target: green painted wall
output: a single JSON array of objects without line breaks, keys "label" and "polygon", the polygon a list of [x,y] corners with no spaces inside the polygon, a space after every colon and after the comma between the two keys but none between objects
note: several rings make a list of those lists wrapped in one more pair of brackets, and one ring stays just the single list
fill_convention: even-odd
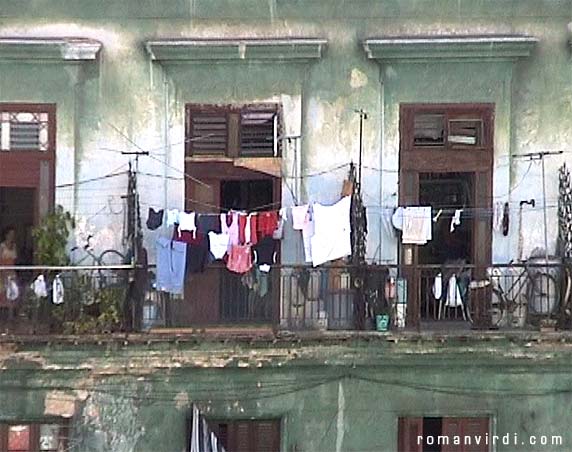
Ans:
[{"label": "green painted wall", "polygon": [[[512,339],[488,338],[435,340],[417,338],[395,341],[373,336],[368,339],[329,339],[302,343],[287,341],[225,344],[195,339],[191,342],[153,344],[106,342],[100,344],[3,345],[2,350],[12,349],[11,358],[2,360],[3,371],[0,375],[0,419],[38,419],[45,415],[66,415],[72,418],[74,451],[149,451],[180,452],[184,451],[190,403],[195,402],[212,418],[244,419],[280,417],[282,421],[282,451],[396,451],[397,417],[402,416],[491,416],[492,434],[518,433],[520,440],[527,440],[529,435],[563,435],[563,446],[545,450],[569,450],[572,439],[569,410],[572,399],[572,383],[569,378],[571,351],[569,342],[541,341],[539,337]],[[535,450],[539,448],[499,444],[497,451]]]},{"label": "green painted wall", "polygon": [[[349,1],[311,0],[208,0],[95,2],[83,1],[0,1],[0,36],[56,37],[77,36],[98,39],[104,46],[99,62],[78,65],[61,63],[48,66],[39,60],[16,64],[12,61],[0,61],[0,101],[54,102],[58,103],[58,183],[63,184],[111,172],[128,161],[116,151],[138,149],[129,139],[175,168],[183,168],[184,106],[188,102],[231,103],[273,100],[284,104],[286,132],[303,135],[300,145],[303,174],[319,172],[358,160],[358,117],[354,110],[363,107],[370,115],[365,127],[364,185],[369,214],[368,256],[375,260],[395,261],[398,242],[381,218],[397,202],[398,102],[461,102],[484,101],[496,103],[494,200],[513,203],[510,235],[494,234],[494,260],[501,262],[517,257],[517,207],[520,199],[541,198],[539,166],[522,159],[511,160],[508,155],[545,150],[567,150],[572,138],[572,78],[568,24],[572,22],[571,1],[484,1],[462,0],[433,2],[417,0]],[[462,34],[531,34],[540,40],[532,55],[515,63],[390,64],[381,66],[367,57],[360,43],[367,37]],[[329,40],[323,58],[311,63],[267,62],[152,64],[143,46],[146,39],[185,38],[220,38],[319,37]],[[117,193],[125,188],[126,179],[119,177],[102,183],[58,190],[57,200],[73,210],[86,233],[93,233],[95,246],[120,247],[119,217],[123,202]],[[166,196],[162,177],[142,176],[142,208],[166,204],[170,207],[182,207],[184,184],[181,173],[170,167]],[[299,201],[335,202],[346,171],[346,167],[301,180]],[[550,247],[554,248],[556,227],[557,168],[570,154],[547,160]],[[543,243],[541,211],[525,212],[525,255]],[[285,262],[299,261],[303,255],[299,237],[288,234],[283,251]],[[141,171],[162,176],[165,168],[155,159],[142,159]],[[284,152],[284,173],[292,176],[294,149],[287,146]],[[284,206],[292,203],[288,188],[284,183]],[[166,115],[170,148],[166,153],[165,119]],[[154,238],[150,233],[146,243],[152,244]]]}]

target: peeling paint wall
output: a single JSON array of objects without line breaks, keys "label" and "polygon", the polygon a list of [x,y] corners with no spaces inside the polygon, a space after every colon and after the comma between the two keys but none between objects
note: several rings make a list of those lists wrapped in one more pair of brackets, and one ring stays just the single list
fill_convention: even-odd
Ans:
[{"label": "peeling paint wall", "polygon": [[[397,203],[398,177],[398,102],[492,102],[496,103],[494,200],[512,202],[509,237],[494,234],[494,261],[504,261],[518,257],[518,200],[536,198],[537,208],[524,213],[525,256],[535,247],[543,244],[539,165],[508,155],[547,150],[571,152],[572,80],[568,24],[572,23],[572,9],[570,0],[502,2],[442,0],[437,8],[425,2],[393,0],[350,2],[268,0],[230,1],[127,1],[123,2],[51,1],[49,7],[38,1],[27,4],[1,0],[0,36],[58,37],[77,36],[98,39],[104,46],[99,62],[80,65],[0,62],[0,101],[5,102],[57,102],[57,184],[75,182],[126,168],[127,158],[118,151],[145,149],[174,168],[183,168],[184,146],[184,105],[190,102],[233,103],[280,99],[286,110],[285,125],[288,133],[304,135],[299,144],[303,175],[343,165],[358,158],[358,116],[353,110],[363,108],[370,114],[365,128],[364,187],[369,213],[368,256],[378,261],[395,261],[397,243],[392,231],[382,218]],[[531,57],[517,62],[511,70],[501,64],[456,63],[416,65],[398,64],[383,66],[367,59],[359,43],[366,37],[401,35],[432,35],[442,34],[527,33],[539,38],[539,44]],[[151,63],[142,43],[147,39],[194,37],[326,37],[328,44],[324,57],[314,63],[159,64]],[[75,213],[78,219],[77,240],[81,243],[92,233],[96,248],[120,248],[126,178],[122,176],[73,188],[57,189],[57,201]],[[335,202],[346,172],[345,167],[319,177],[305,178],[293,187],[300,201]],[[156,159],[140,159],[142,210],[164,204],[163,166]],[[557,168],[570,154],[547,158],[550,249],[554,249],[556,234]],[[167,207],[183,207],[184,180],[179,170],[168,168]],[[303,252],[298,235],[288,234],[284,247],[284,262],[300,261]],[[294,147],[287,145],[284,155],[284,173],[291,175]],[[168,104],[168,141],[164,134],[165,96]],[[289,187],[283,185],[284,206],[292,203]],[[145,241],[152,250],[153,235],[149,233]]]},{"label": "peeling paint wall", "polygon": [[[563,447],[555,450],[569,450],[572,438],[569,426],[569,407],[572,400],[572,386],[569,378],[571,353],[570,338],[558,342],[538,336],[530,339],[480,338],[447,341],[420,339],[391,342],[383,339],[307,342],[263,342],[256,344],[196,342],[191,344],[68,345],[64,344],[19,346],[13,349],[11,361],[2,361],[4,370],[0,374],[0,420],[38,420],[48,415],[63,416],[71,420],[70,452],[136,452],[184,452],[187,442],[187,423],[192,403],[196,403],[207,417],[221,419],[282,418],[282,451],[358,450],[362,451],[395,450],[397,442],[397,417],[402,416],[491,416],[494,427],[493,433],[516,433],[523,438],[527,435],[563,435]],[[29,358],[41,354],[45,360],[41,367]],[[516,450],[512,446],[498,445],[498,452]],[[539,450],[520,446],[518,450]]]}]

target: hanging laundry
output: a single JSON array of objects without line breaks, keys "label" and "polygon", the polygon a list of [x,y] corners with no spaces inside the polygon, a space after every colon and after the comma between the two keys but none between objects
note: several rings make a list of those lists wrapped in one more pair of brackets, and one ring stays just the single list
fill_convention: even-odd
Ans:
[{"label": "hanging laundry", "polygon": [[454,273],[450,278],[448,284],[447,297],[445,302],[445,306],[448,307],[455,308],[463,306],[463,302],[457,281],[456,275]]},{"label": "hanging laundry", "polygon": [[278,241],[273,239],[269,236],[265,237],[253,248],[255,256],[255,262],[259,267],[261,271],[266,272],[270,271],[270,266],[276,263],[277,247]]},{"label": "hanging laundry", "polygon": [[311,239],[314,235],[315,227],[314,229],[313,210],[311,206],[310,206],[306,215],[306,219],[303,226],[302,231],[303,242],[305,262],[310,264],[312,261],[312,250]]},{"label": "hanging laundry", "polygon": [[398,230],[403,230],[404,211],[404,207],[397,207],[394,211],[392,215],[391,220],[393,227]]},{"label": "hanging laundry", "polygon": [[[208,263],[210,250],[208,235],[196,232],[192,237],[185,237],[185,240],[177,239],[175,240],[187,243],[186,260],[186,273],[200,273],[204,272],[205,268]],[[192,234],[184,230],[184,234]]]},{"label": "hanging laundry", "polygon": [[221,233],[221,228],[220,215],[216,214],[197,214],[195,221],[196,221],[197,231],[202,233],[207,234],[211,232],[217,233]]},{"label": "hanging laundry", "polygon": [[18,284],[16,279],[15,276],[8,276],[7,278],[5,291],[6,289],[6,299],[11,302],[13,302],[17,300],[20,294],[20,292]]},{"label": "hanging laundry", "polygon": [[502,226],[502,232],[503,236],[507,236],[509,232],[509,203],[505,201],[503,209]]},{"label": "hanging laundry", "polygon": [[442,273],[438,273],[435,279],[432,287],[432,291],[433,295],[436,300],[440,300],[442,296]]},{"label": "hanging laundry", "polygon": [[248,272],[252,268],[252,264],[251,245],[232,245],[228,256],[227,265],[228,270],[239,274]]},{"label": "hanging laundry", "polygon": [[147,228],[150,230],[155,230],[157,229],[162,225],[163,221],[164,210],[163,209],[156,211],[152,208],[149,208],[148,213],[148,217],[146,223]]},{"label": "hanging laundry", "polygon": [[501,232],[502,230],[503,212],[503,203],[501,202],[496,202],[493,208],[493,230],[497,232]]},{"label": "hanging laundry", "polygon": [[277,211],[267,211],[258,213],[258,233],[261,238],[268,236],[272,236],[276,230],[278,226],[279,220],[279,216]]},{"label": "hanging laundry", "polygon": [[240,243],[239,238],[239,227],[238,212],[230,212],[226,214],[221,214],[221,227],[222,233],[229,235],[229,250],[232,245],[237,245]]},{"label": "hanging laundry", "polygon": [[227,252],[229,248],[229,235],[225,233],[218,234],[212,231],[208,233],[209,239],[210,251],[216,261],[217,260],[222,259]]},{"label": "hanging laundry", "polygon": [[281,208],[279,212],[279,216],[278,223],[275,230],[272,235],[273,239],[279,240],[283,239],[284,233],[284,226],[287,220],[287,212],[286,208]]},{"label": "hanging laundry", "polygon": [[180,241],[173,241],[165,237],[159,237],[156,242],[157,250],[157,265],[156,286],[157,290],[167,292],[174,294],[183,294],[186,259],[187,244]]},{"label": "hanging laundry", "polygon": [[40,298],[44,298],[48,296],[46,281],[45,280],[44,275],[39,275],[34,281],[32,284],[32,290],[33,290],[36,297]]},{"label": "hanging laundry", "polygon": [[432,239],[432,211],[430,206],[424,206],[422,207],[407,207],[403,209],[403,221],[402,244],[412,244],[423,245]]},{"label": "hanging laundry", "polygon": [[61,305],[64,301],[64,287],[63,283],[59,274],[57,274],[54,279],[52,285],[52,303],[56,305]]},{"label": "hanging laundry", "polygon": [[173,225],[178,223],[179,221],[179,210],[177,209],[172,209],[167,211],[166,216],[166,222],[167,226],[173,226]]},{"label": "hanging laundry", "polygon": [[254,245],[258,242],[258,231],[257,233],[258,214],[252,213],[247,216],[245,231],[245,243],[248,243]]},{"label": "hanging laundry", "polygon": [[195,218],[196,216],[194,212],[189,213],[181,212],[180,211],[178,219],[179,231],[188,231],[192,232],[196,231],[196,227]]},{"label": "hanging laundry", "polygon": [[335,260],[351,254],[351,231],[350,218],[351,196],[346,196],[332,206],[324,206],[317,203],[312,206],[312,212],[314,228],[314,233],[311,239],[311,246],[312,262],[313,266],[317,266],[329,261]]},{"label": "hanging laundry", "polygon": [[302,230],[308,219],[307,217],[309,210],[309,204],[304,204],[306,205],[292,207],[292,211],[293,227],[294,230]]},{"label": "hanging laundry", "polygon": [[450,231],[451,233],[455,231],[456,226],[459,226],[461,223],[461,215],[463,211],[463,209],[456,209],[450,223]]}]

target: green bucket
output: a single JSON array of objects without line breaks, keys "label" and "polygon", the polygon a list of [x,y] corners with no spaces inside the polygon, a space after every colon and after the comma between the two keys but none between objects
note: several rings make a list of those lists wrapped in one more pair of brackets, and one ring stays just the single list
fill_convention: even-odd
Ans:
[{"label": "green bucket", "polygon": [[388,331],[389,323],[389,315],[385,314],[381,315],[376,315],[376,330],[381,332],[385,332]]}]

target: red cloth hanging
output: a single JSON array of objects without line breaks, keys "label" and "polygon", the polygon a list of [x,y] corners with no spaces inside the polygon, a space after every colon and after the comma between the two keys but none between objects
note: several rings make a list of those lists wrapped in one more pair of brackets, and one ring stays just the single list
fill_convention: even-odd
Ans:
[{"label": "red cloth hanging", "polygon": [[267,236],[271,236],[278,227],[278,220],[279,216],[277,211],[267,211],[258,213],[258,231],[260,239]]}]

